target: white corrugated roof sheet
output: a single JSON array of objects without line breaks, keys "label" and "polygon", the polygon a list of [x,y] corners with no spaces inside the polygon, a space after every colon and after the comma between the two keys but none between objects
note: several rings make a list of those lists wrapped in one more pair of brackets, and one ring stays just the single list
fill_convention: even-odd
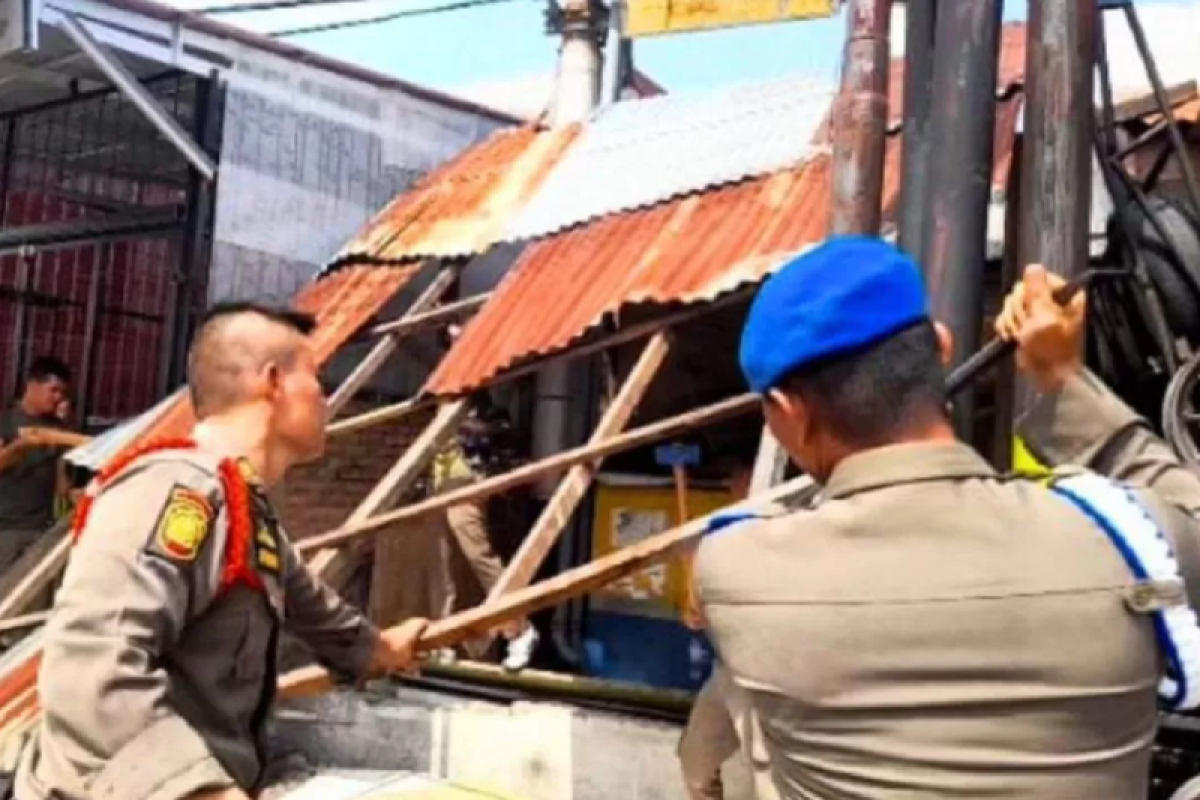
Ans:
[{"label": "white corrugated roof sheet", "polygon": [[140,415],[119,424],[97,436],[87,443],[71,450],[64,457],[67,462],[73,466],[95,472],[100,470],[108,461],[149,428],[173,403],[177,397],[184,390],[180,389]]},{"label": "white corrugated roof sheet", "polygon": [[831,85],[808,78],[792,77],[697,95],[671,95],[614,104],[598,112],[531,201],[510,224],[505,237],[513,241],[542,237],[602,216],[648,206],[716,186],[770,173],[802,162],[824,150],[813,143],[816,133],[830,110],[835,90]]}]

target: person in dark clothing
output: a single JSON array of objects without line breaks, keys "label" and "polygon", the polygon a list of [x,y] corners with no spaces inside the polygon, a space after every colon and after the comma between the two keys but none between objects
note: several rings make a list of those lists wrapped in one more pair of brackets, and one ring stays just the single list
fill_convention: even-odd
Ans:
[{"label": "person in dark clothing", "polygon": [[66,427],[58,415],[59,406],[68,396],[71,379],[70,369],[57,358],[44,356],[34,359],[26,373],[22,395],[12,407],[0,414],[0,572],[8,568],[53,522],[59,478],[61,448],[42,442],[36,430]]}]

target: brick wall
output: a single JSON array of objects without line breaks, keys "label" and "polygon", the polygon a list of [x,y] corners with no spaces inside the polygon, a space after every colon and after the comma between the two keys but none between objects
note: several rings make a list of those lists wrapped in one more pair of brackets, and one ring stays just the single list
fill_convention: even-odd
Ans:
[{"label": "brick wall", "polygon": [[[292,471],[276,495],[276,506],[293,541],[334,529],[342,523],[428,423],[431,418],[431,413],[416,413],[401,419],[329,439],[325,456],[319,462]],[[362,403],[348,406],[343,416],[351,416],[371,408]]]}]

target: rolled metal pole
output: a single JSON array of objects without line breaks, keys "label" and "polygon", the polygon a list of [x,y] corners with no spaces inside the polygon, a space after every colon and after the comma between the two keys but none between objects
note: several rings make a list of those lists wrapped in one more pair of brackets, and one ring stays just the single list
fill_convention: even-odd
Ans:
[{"label": "rolled metal pole", "polygon": [[[953,333],[955,366],[978,349],[981,336],[988,213],[992,188],[995,103],[1002,4],[999,0],[956,0],[940,7],[938,17],[930,129],[930,163],[928,190],[930,208],[923,234],[925,274],[931,294],[933,314]],[[960,436],[968,440],[973,427],[973,393],[966,393],[955,402],[955,423]]]},{"label": "rolled metal pole", "polygon": [[1087,268],[1093,133],[1094,128],[1093,77],[1095,60],[1097,5],[1094,0],[1044,0],[1030,4],[1027,48],[1022,186],[1026,194],[1021,223],[1022,263],[1042,263],[1053,272],[1070,276]]},{"label": "rolled metal pole", "polygon": [[890,0],[852,0],[847,4],[848,34],[844,53],[841,88],[835,105],[833,154],[831,234],[878,234],[880,228],[887,111],[887,87],[889,67],[889,48]]},{"label": "rolled metal pole", "polygon": [[[1047,269],[1070,278],[1087,268],[1088,259],[1095,115],[1093,93],[1098,10],[1096,0],[1043,0],[1031,3],[1027,34],[1025,103],[1021,185],[1024,194],[1020,215],[1020,264],[1042,263]],[[1026,381],[1020,380],[1016,408],[1019,414],[1032,403],[1036,392]]]},{"label": "rolled metal pole", "polygon": [[929,213],[930,129],[934,69],[936,0],[908,0],[905,24],[905,41],[903,107],[903,154],[902,158],[899,239],[900,246],[921,264],[926,254],[924,238],[925,221]]}]

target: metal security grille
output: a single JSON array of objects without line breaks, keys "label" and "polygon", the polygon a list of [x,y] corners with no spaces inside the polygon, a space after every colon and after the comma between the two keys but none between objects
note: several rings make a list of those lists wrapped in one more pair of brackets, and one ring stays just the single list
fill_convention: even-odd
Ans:
[{"label": "metal security grille", "polygon": [[[179,374],[176,340],[187,327],[188,311],[202,301],[206,257],[208,195],[183,158],[121,94],[105,90],[55,104],[0,115],[0,392],[6,401],[17,393],[24,368],[37,355],[50,354],[67,361],[76,373],[78,415],[90,427],[98,427],[143,411],[161,397]],[[187,131],[212,130],[205,117],[215,113],[208,81],[173,72],[148,81],[146,86]]]}]

